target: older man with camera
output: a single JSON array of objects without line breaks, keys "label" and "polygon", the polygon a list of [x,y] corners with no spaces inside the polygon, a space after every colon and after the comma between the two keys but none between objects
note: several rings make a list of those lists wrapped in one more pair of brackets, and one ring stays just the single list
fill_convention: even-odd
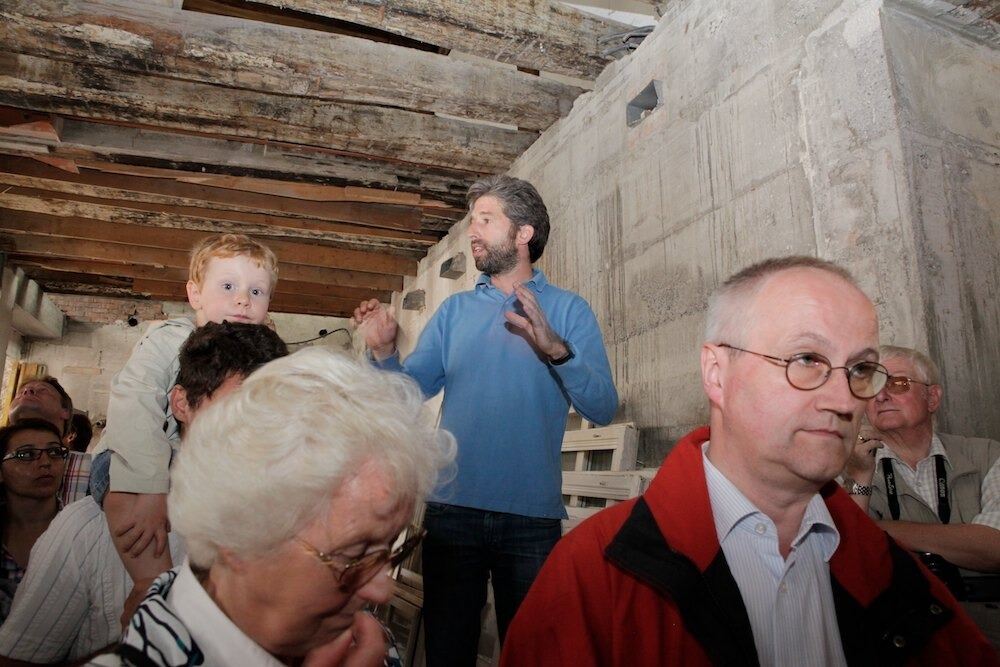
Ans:
[{"label": "older man with camera", "polygon": [[941,407],[943,392],[936,363],[919,351],[905,347],[881,346],[881,360],[891,374],[885,386],[867,406],[866,414],[869,425],[862,429],[854,453],[845,470],[845,487],[857,503],[897,541],[920,555],[925,564],[942,577],[996,646],[1000,643],[1000,568],[1000,441],[947,434],[935,429],[935,418]]}]

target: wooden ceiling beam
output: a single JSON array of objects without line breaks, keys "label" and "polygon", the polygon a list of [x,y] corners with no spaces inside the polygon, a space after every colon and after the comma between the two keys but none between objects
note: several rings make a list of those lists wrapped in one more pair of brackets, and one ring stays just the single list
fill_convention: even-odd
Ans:
[{"label": "wooden ceiling beam", "polygon": [[256,0],[258,3],[341,20],[382,30],[445,48],[468,53],[534,70],[542,70],[593,80],[613,58],[601,55],[598,39],[602,36],[628,30],[629,26],[592,17],[550,0],[505,0],[501,2],[471,2],[467,0],[382,0],[361,2],[345,0]]},{"label": "wooden ceiling beam", "polygon": [[25,144],[24,148],[35,155],[44,147],[49,155],[76,160],[164,168],[201,174],[220,174],[378,188],[419,194],[463,207],[465,191],[472,181],[468,173],[443,167],[417,166],[401,162],[375,161],[324,148],[275,142],[223,139],[123,125],[42,114],[0,106],[0,125],[19,125],[34,119],[48,119],[59,125],[59,141]]},{"label": "wooden ceiling beam", "polygon": [[[156,248],[171,249],[187,252],[199,241],[218,232],[212,229],[154,226],[145,223],[149,214],[122,209],[56,200],[38,200],[0,192],[0,231],[11,233],[24,233]],[[389,254],[359,251],[251,235],[272,249],[280,263],[297,264],[396,275],[416,275],[416,260]]]},{"label": "wooden ceiling beam", "polygon": [[[123,265],[135,264],[155,268],[170,268],[187,270],[189,263],[189,252],[178,250],[146,247],[98,241],[63,238],[30,234],[5,234],[3,238],[5,250],[13,256],[26,256],[39,259],[52,258],[101,262]],[[402,276],[390,275],[296,264],[279,263],[279,280],[357,287],[379,290],[398,290],[402,288]]]},{"label": "wooden ceiling beam", "polygon": [[[264,212],[331,222],[344,222],[415,233],[420,231],[422,211],[417,207],[349,202],[319,202],[236,191],[196,184],[180,182],[171,179],[108,173],[84,167],[77,175],[43,164],[31,158],[0,155],[0,171],[28,178],[104,188],[120,192],[122,198],[157,203],[260,214]],[[143,197],[130,193],[142,193]],[[86,191],[76,190],[82,194]]]},{"label": "wooden ceiling beam", "polygon": [[[42,258],[13,254],[8,257],[12,264],[23,267],[30,276],[45,275],[53,279],[59,276],[74,276],[73,280],[77,282],[84,281],[79,276],[92,276],[97,280],[105,280],[119,286],[131,286],[134,281],[155,281],[185,285],[188,278],[187,270],[167,267],[157,268],[141,265],[124,265],[82,260],[51,258]],[[373,298],[388,302],[391,297],[391,291],[287,280],[279,276],[276,293],[293,295],[297,294],[348,299],[356,303]]]},{"label": "wooden ceiling beam", "polygon": [[538,138],[536,132],[511,130],[399,109],[300,98],[129,73],[80,63],[60,61],[3,51],[0,60],[0,104],[37,111],[127,123],[135,123],[221,137],[279,141],[297,144],[328,147],[376,158],[450,167],[477,173],[501,173]]},{"label": "wooden ceiling beam", "polygon": [[308,100],[393,107],[500,123],[532,130],[543,130],[570,111],[574,100],[583,90],[486,61],[473,62],[359,38],[237,18],[170,9],[143,4],[70,0],[5,0],[5,20],[0,23],[0,41],[8,51],[73,61],[112,70],[295,97],[303,104]]},{"label": "wooden ceiling beam", "polygon": [[[435,236],[402,232],[373,228],[364,228],[312,220],[224,210],[205,209],[198,207],[147,202],[126,197],[115,199],[115,192],[127,196],[126,192],[18,176],[0,172],[0,185],[9,185],[2,191],[6,194],[39,200],[37,204],[27,208],[31,210],[43,210],[49,200],[61,200],[141,211],[161,216],[165,221],[195,219],[204,222],[191,227],[221,232],[245,233],[311,241],[321,241],[330,246],[373,251],[386,251],[406,255],[421,254],[438,240]],[[23,187],[24,183],[32,183],[38,187]],[[104,193],[104,197],[91,196]]]},{"label": "wooden ceiling beam", "polygon": [[[317,311],[328,313],[350,313],[359,305],[359,300],[334,297],[277,292],[271,296],[270,311],[285,312]],[[186,291],[183,285],[176,283],[144,279],[138,279],[133,282],[132,290],[138,293],[154,295],[172,295],[174,300],[187,301]]]},{"label": "wooden ceiling beam", "polygon": [[[143,299],[182,302],[186,301],[186,294],[171,287],[164,291],[158,291],[158,287],[154,282],[144,286],[141,292],[133,289],[87,282],[69,281],[62,282],[48,281],[45,285],[45,293],[97,296],[136,300]],[[269,312],[280,313],[306,314],[333,317],[349,317],[357,303],[336,299],[326,299],[319,297],[306,297],[290,295],[275,295],[269,305]]]}]

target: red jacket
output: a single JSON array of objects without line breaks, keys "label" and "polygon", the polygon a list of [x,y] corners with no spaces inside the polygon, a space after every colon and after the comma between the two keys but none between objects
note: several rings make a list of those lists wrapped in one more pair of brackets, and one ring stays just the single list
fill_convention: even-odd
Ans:
[{"label": "red jacket", "polygon": [[[505,642],[500,667],[571,665],[600,667],[650,665],[756,665],[758,660],[746,609],[716,537],[700,447],[710,437],[707,427],[692,432],[674,447],[645,495],[600,512],[564,537],[551,554],[511,624]],[[849,665],[1000,665],[997,654],[940,581],[892,541],[854,503],[843,490],[831,482],[821,492],[842,538],[830,564],[832,589],[845,655]]]}]

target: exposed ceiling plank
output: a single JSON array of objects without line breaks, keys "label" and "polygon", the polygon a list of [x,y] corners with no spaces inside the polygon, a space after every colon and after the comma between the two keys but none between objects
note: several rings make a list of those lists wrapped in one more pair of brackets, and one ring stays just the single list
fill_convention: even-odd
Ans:
[{"label": "exposed ceiling plank", "polygon": [[328,147],[382,159],[450,167],[479,173],[503,171],[538,138],[535,132],[510,130],[398,109],[312,100],[128,73],[76,63],[58,61],[0,51],[0,104],[33,110],[96,119],[167,127],[196,133],[267,140]]},{"label": "exposed ceiling plank", "polygon": [[[229,140],[77,119],[57,117],[0,106],[0,124],[18,124],[41,118],[56,121],[60,124],[58,142],[44,142],[49,154],[60,157],[119,164],[158,167],[203,174],[216,174],[281,179],[378,188],[422,194],[462,206],[464,193],[471,181],[468,174],[444,169],[420,168],[400,162],[382,162],[344,155],[332,150],[284,143]],[[41,146],[31,146],[34,155]]]},{"label": "exposed ceiling plank", "polygon": [[[465,190],[473,179],[465,173],[395,162],[389,163],[349,156],[327,149],[283,143],[231,140],[68,118],[52,117],[62,122],[61,141],[45,143],[51,155],[123,165],[139,165],[173,169],[195,173],[248,176],[390,189],[427,195],[461,205]],[[27,115],[31,113],[0,106],[0,121],[11,112]]]},{"label": "exposed ceiling plank", "polygon": [[[106,242],[60,238],[26,234],[5,234],[3,238],[6,249],[12,255],[102,262],[125,265],[133,264],[159,268],[164,267],[187,270],[189,262],[189,253],[185,251],[157,248],[144,248],[136,246]],[[294,264],[280,263],[279,268],[279,280],[285,279],[293,281],[368,288],[378,290],[398,290],[402,288],[402,277],[399,276]]]},{"label": "exposed ceiling plank", "polygon": [[[34,206],[41,201],[0,192],[0,209],[5,213],[0,219],[0,231],[11,233],[25,233],[147,247],[187,251],[202,239],[218,232],[210,229],[205,230],[151,226],[142,222],[149,214],[143,213],[141,217],[131,216],[123,209],[55,200],[50,200],[43,206]],[[271,249],[282,263],[296,264],[399,275],[416,275],[416,260],[383,253],[364,252],[257,236]]]},{"label": "exposed ceiling plank", "polygon": [[597,38],[629,28],[621,24],[597,19],[550,0],[505,0],[501,2],[478,2],[466,0],[367,0],[363,2],[347,0],[256,0],[259,3],[346,21],[375,28],[446,48],[469,53],[534,70],[543,70],[593,80],[612,59],[602,55]]},{"label": "exposed ceiling plank", "polygon": [[[419,232],[422,212],[419,208],[351,202],[315,202],[251,193],[244,193],[202,185],[183,183],[168,179],[112,174],[86,168],[78,175],[38,163],[34,159],[0,155],[0,171],[34,179],[76,184],[81,186],[105,188],[139,194],[134,195],[122,194],[123,199],[190,206],[196,201],[201,208],[263,214],[269,211],[292,217],[300,217],[335,222],[344,222],[410,232]],[[85,167],[90,163],[80,163]]]},{"label": "exposed ceiling plank", "polygon": [[55,271],[48,269],[11,262],[13,264],[24,270],[25,275],[44,285],[45,281],[60,282],[68,282],[89,283],[97,285],[103,285],[131,290],[133,282],[131,279],[114,276],[105,276],[88,273]]},{"label": "exposed ceiling plank", "polygon": [[[300,312],[304,310],[319,311],[326,313],[340,313],[353,311],[358,305],[358,300],[333,297],[276,292],[271,298],[270,310]],[[185,287],[177,283],[143,279],[139,279],[133,282],[132,290],[138,293],[154,295],[171,295],[174,300],[185,301],[187,297]]]},{"label": "exposed ceiling plank", "polygon": [[40,210],[48,199],[56,199],[124,208],[162,214],[169,223],[172,216],[180,216],[179,224],[166,226],[184,226],[183,219],[197,218],[201,223],[196,228],[220,232],[246,233],[309,240],[321,240],[335,247],[350,247],[361,250],[382,250],[407,254],[419,252],[437,242],[436,236],[375,228],[368,228],[330,222],[217,209],[207,209],[194,205],[167,204],[145,201],[151,195],[44,179],[32,179],[28,177],[0,172],[0,185],[13,186],[3,191],[8,194],[38,199],[42,202],[30,210]]},{"label": "exposed ceiling plank", "polygon": [[487,62],[470,62],[369,40],[235,18],[126,3],[55,0],[5,0],[0,28],[0,42],[9,51],[77,62],[118,71],[237,88],[313,100],[396,107],[506,124],[533,130],[542,130],[567,113],[582,90]]},{"label": "exposed ceiling plank", "polygon": [[[167,267],[157,268],[141,265],[125,265],[74,259],[42,258],[14,254],[9,256],[10,263],[23,267],[32,278],[36,273],[55,279],[61,276],[74,276],[73,282],[87,282],[82,276],[91,276],[96,280],[119,286],[130,287],[134,281],[155,281],[185,285],[188,278],[188,270]],[[349,299],[357,303],[363,300],[374,298],[387,302],[391,297],[391,291],[287,280],[280,277],[276,287],[276,293],[287,294],[298,294]]]},{"label": "exposed ceiling plank", "polygon": [[[167,301],[186,301],[185,291],[175,289],[168,283],[166,291],[159,291],[160,286],[153,282],[145,285],[143,290],[138,292],[133,288],[128,288],[75,281],[61,282],[49,281],[44,284],[45,291],[51,293],[102,296],[110,298],[137,299],[147,299]],[[348,300],[294,295],[276,294],[269,303],[269,312],[278,312],[336,317],[347,317],[357,304]]]}]

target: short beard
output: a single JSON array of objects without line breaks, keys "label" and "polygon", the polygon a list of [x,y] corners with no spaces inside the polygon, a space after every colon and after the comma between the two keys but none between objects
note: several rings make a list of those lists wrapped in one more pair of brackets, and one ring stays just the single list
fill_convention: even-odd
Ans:
[{"label": "short beard", "polygon": [[507,273],[517,265],[518,259],[517,247],[514,241],[516,237],[517,227],[512,225],[510,234],[506,243],[494,246],[485,246],[486,251],[484,255],[475,259],[475,267],[481,272],[491,277]]}]

